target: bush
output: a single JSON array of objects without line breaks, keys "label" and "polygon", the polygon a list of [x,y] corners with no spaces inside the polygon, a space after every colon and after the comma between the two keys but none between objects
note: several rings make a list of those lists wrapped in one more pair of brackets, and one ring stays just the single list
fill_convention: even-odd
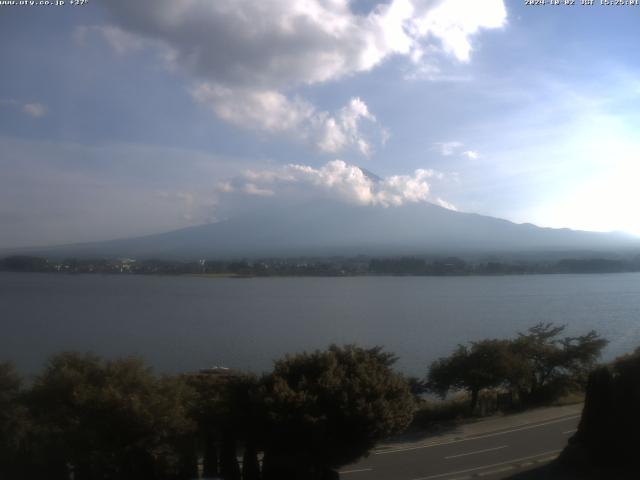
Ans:
[{"label": "bush", "polygon": [[438,423],[458,421],[469,416],[469,395],[465,393],[461,393],[444,400],[423,400],[419,405],[415,412],[411,427],[422,430],[432,428]]}]

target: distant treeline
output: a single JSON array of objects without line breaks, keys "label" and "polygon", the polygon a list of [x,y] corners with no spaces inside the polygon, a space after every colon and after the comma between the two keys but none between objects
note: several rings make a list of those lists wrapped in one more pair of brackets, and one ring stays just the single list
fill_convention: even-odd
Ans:
[{"label": "distant treeline", "polygon": [[274,259],[249,260],[245,259],[227,260],[200,259],[195,261],[177,261],[157,259],[108,259],[104,258],[84,259],[73,258],[56,260],[33,256],[18,255],[0,259],[0,271],[27,272],[98,273],[123,274],[200,274],[246,276],[352,276],[375,275],[438,276],[550,274],[563,273],[607,273],[640,272],[640,256],[621,259],[599,258],[568,258],[559,260],[518,262],[497,260],[483,261],[466,261],[457,257],[430,259],[415,257],[372,258],[362,256],[352,257]]}]

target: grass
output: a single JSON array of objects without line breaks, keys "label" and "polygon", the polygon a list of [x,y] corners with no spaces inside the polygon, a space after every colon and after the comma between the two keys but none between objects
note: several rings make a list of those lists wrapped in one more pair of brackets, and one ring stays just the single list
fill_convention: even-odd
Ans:
[{"label": "grass", "polygon": [[564,395],[551,403],[551,406],[564,406],[577,404],[585,401],[585,392],[572,392]]},{"label": "grass", "polygon": [[[570,392],[550,402],[530,405],[515,403],[509,407],[501,410],[493,403],[493,408],[489,408],[484,416],[470,410],[470,396],[464,392],[459,392],[441,400],[433,397],[421,398],[409,430],[421,430],[434,429],[440,424],[449,424],[458,422],[464,419],[493,415],[501,411],[506,412],[521,412],[532,408],[554,406],[563,406],[572,405],[584,402],[585,396],[584,392]],[[485,397],[490,398],[493,392],[481,392],[479,402]]]},{"label": "grass", "polygon": [[430,399],[422,399],[416,412],[415,412],[413,421],[410,428],[423,430],[432,427],[436,424],[446,422],[458,421],[471,416],[469,409],[469,396],[464,393],[458,393],[444,400]]}]

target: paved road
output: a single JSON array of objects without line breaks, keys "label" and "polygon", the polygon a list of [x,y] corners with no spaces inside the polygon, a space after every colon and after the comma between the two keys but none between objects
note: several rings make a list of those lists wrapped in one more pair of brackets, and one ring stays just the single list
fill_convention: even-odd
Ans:
[{"label": "paved road", "polygon": [[340,471],[340,478],[344,480],[459,480],[477,478],[497,479],[506,477],[522,469],[530,468],[554,459],[567,443],[567,439],[575,432],[580,416],[574,414],[541,422],[488,432],[474,436],[403,447],[399,445],[395,448],[374,452],[367,458]]}]

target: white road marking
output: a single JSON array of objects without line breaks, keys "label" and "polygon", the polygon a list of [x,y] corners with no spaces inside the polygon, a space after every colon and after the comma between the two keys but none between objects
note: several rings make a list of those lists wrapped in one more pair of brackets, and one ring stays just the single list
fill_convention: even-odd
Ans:
[{"label": "white road marking", "polygon": [[[425,477],[415,478],[411,480],[428,480],[446,477],[449,476],[462,474],[480,470],[484,470],[520,462],[530,459],[538,457],[542,457],[546,455],[554,455],[560,452],[562,450],[553,450],[530,456],[518,458],[503,462],[462,470],[433,475]],[[551,459],[555,457],[547,457]]]},{"label": "white road marking", "polygon": [[370,468],[365,468],[361,469],[357,469],[340,471],[339,470],[339,474],[347,474],[365,472],[371,471],[374,469]]},{"label": "white road marking", "polygon": [[480,472],[475,476],[482,477],[488,476],[492,475],[495,475],[499,473],[502,473],[507,471],[512,470],[515,468],[512,464],[508,466],[502,467],[501,468],[488,471],[484,472]]},{"label": "white road marking", "polygon": [[375,452],[373,453],[376,455],[380,455],[396,453],[421,449],[470,441],[492,437],[540,427],[552,424],[559,423],[581,417],[578,415],[574,415],[550,421],[509,430],[503,431],[461,439],[452,440],[440,442],[432,442],[412,447],[400,448]]},{"label": "white road marking", "polygon": [[570,430],[562,432],[563,435],[566,435],[574,433],[578,430],[577,429],[574,429]]},{"label": "white road marking", "polygon": [[462,457],[472,455],[488,452],[502,449],[507,448],[507,445],[491,448],[476,451],[460,454],[453,455],[444,457],[446,459],[450,459]]},{"label": "white road marking", "polygon": [[553,460],[557,458],[559,456],[556,454],[553,455],[548,457],[540,458],[536,459],[535,462],[536,463],[538,464],[548,462]]}]

